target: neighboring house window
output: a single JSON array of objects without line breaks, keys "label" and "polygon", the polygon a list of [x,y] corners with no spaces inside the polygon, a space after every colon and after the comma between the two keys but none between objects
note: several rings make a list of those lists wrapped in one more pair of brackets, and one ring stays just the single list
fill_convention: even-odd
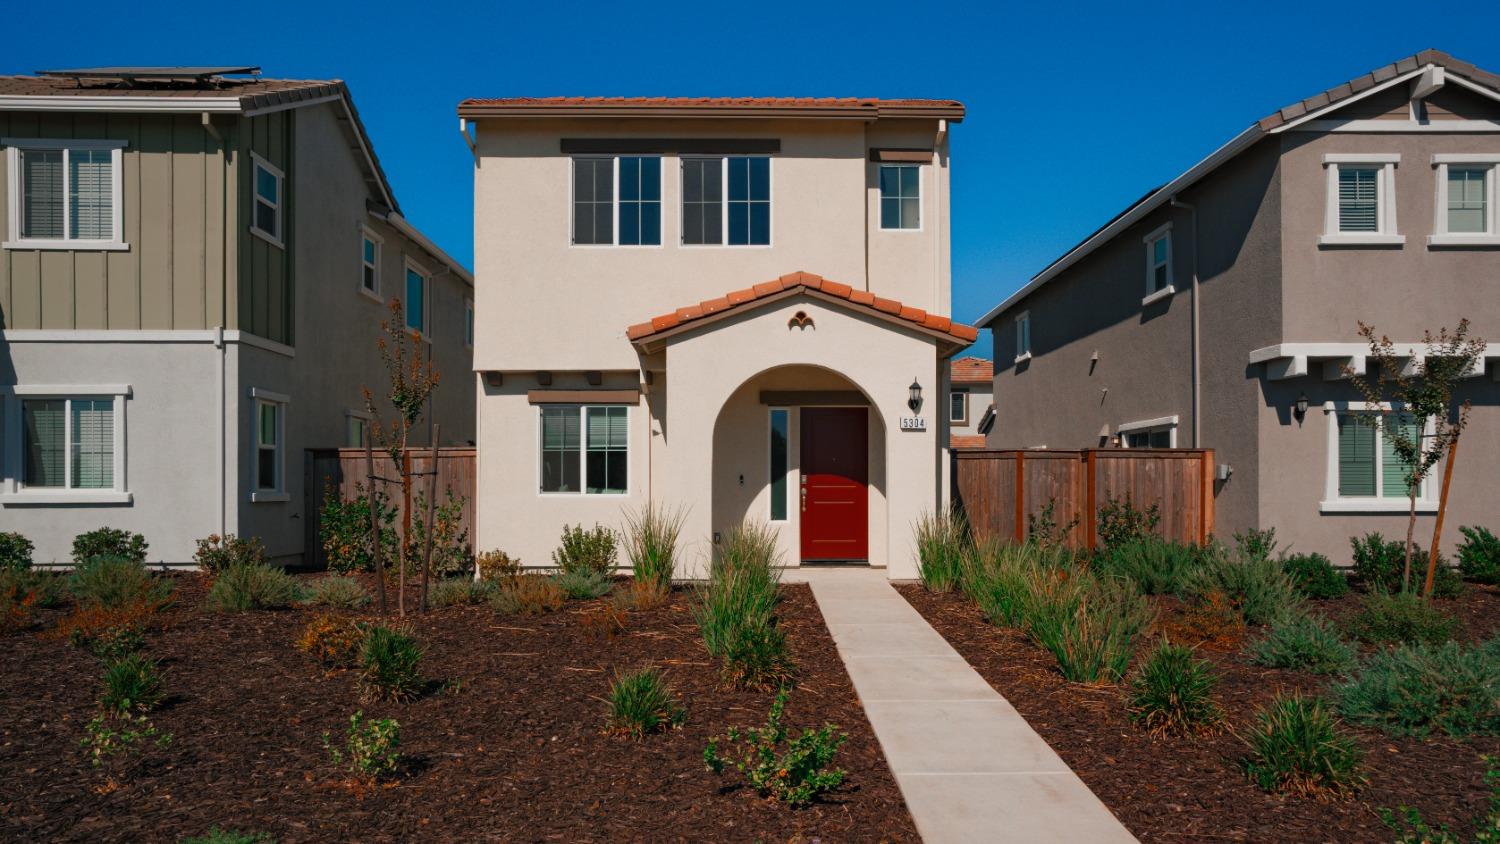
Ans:
[{"label": "neighboring house window", "polygon": [[1032,350],[1031,339],[1031,324],[1029,312],[1024,312],[1015,318],[1016,354],[1017,362],[1030,358]]},{"label": "neighboring house window", "polygon": [[1361,412],[1338,413],[1338,493],[1341,498],[1358,497],[1407,498],[1406,473],[1408,465],[1400,460],[1386,431],[1387,426],[1398,426],[1408,438],[1417,435],[1417,425],[1410,415],[1384,414]]},{"label": "neighboring house window", "polygon": [[285,411],[289,400],[286,396],[252,388],[250,392],[253,404],[253,455],[251,485],[251,501],[287,501],[284,480]]},{"label": "neighboring house window", "polygon": [[114,400],[109,398],[49,398],[23,400],[22,405],[25,462],[24,485],[29,488],[89,490],[114,489]]},{"label": "neighboring house window", "polygon": [[474,345],[474,325],[475,311],[472,299],[466,299],[465,304],[465,348],[472,349]]},{"label": "neighboring house window", "polygon": [[578,245],[656,246],[661,244],[661,159],[657,156],[603,156],[573,158],[573,244]]},{"label": "neighboring house window", "polygon": [[1500,228],[1497,224],[1496,202],[1497,196],[1497,172],[1500,168],[1500,154],[1438,154],[1433,157],[1437,172],[1437,215],[1433,235],[1428,242],[1437,245],[1481,245],[1500,244]]},{"label": "neighboring house window", "polygon": [[683,158],[682,163],[682,242],[686,245],[769,245],[771,237],[771,204],[770,158],[762,156],[730,156],[719,158]]},{"label": "neighboring house window", "polygon": [[1324,164],[1328,172],[1327,214],[1321,243],[1337,245],[1380,244],[1398,245],[1403,241],[1397,233],[1394,172],[1400,156],[1392,154],[1356,155],[1324,155]]},{"label": "neighboring house window", "polygon": [[10,220],[6,249],[125,249],[122,233],[121,197],[122,141],[52,140],[3,138],[0,142],[6,145],[8,170],[15,176],[10,181]]},{"label": "neighboring house window", "polygon": [[541,443],[540,490],[547,493],[623,494],[628,491],[628,430],[629,410],[626,406],[546,405],[541,408]]},{"label": "neighboring house window", "polygon": [[381,239],[366,228],[362,233],[361,240],[361,291],[377,299],[380,299],[380,261],[382,245]]},{"label": "neighboring house window", "polygon": [[1117,433],[1120,439],[1120,445],[1126,448],[1176,448],[1176,431],[1178,424],[1178,417],[1172,416],[1123,424],[1117,427]]},{"label": "neighboring house window", "polygon": [[429,333],[426,318],[428,276],[409,263],[405,270],[405,291],[406,297],[404,301],[405,324],[408,329],[414,332],[425,335]]},{"label": "neighboring house window", "polygon": [[879,180],[881,196],[881,228],[891,230],[905,229],[910,230],[920,229],[920,166],[912,164],[881,164],[879,171]]},{"label": "neighboring house window", "polygon": [[368,426],[368,420],[362,415],[351,411],[346,413],[346,447],[364,447]]},{"label": "neighboring house window", "polygon": [[1143,240],[1146,251],[1145,297],[1149,301],[1154,301],[1153,297],[1159,298],[1170,294],[1174,289],[1171,231],[1170,222],[1149,234]]},{"label": "neighboring house window", "polygon": [[770,521],[785,521],[788,517],[789,432],[789,410],[782,408],[770,409],[769,422]]},{"label": "neighboring house window", "polygon": [[954,389],[950,394],[950,422],[960,424],[966,424],[969,393],[967,389]]},{"label": "neighboring house window", "polygon": [[251,230],[276,245],[282,245],[282,221],[284,201],[284,176],[283,172],[252,152],[253,172],[253,205]]}]

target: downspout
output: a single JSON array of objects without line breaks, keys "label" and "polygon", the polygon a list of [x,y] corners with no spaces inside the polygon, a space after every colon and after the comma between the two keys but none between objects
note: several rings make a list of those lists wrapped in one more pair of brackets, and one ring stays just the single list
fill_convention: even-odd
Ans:
[{"label": "downspout", "polygon": [[215,327],[213,343],[218,353],[219,363],[217,378],[217,387],[219,406],[217,425],[219,492],[219,536],[227,535],[227,450],[226,446],[227,426],[226,422],[227,412],[226,387],[227,369],[227,352],[224,336],[224,329],[222,324]]},{"label": "downspout", "polygon": [[950,300],[945,307],[938,309],[937,305],[941,302],[943,238],[941,227],[943,206],[942,201],[943,164],[947,159],[945,152],[948,132],[947,121],[940,118],[934,144],[933,177],[933,210],[934,296],[932,300],[934,309],[952,315],[951,290],[950,286]]},{"label": "downspout", "polygon": [[1200,408],[1201,404],[1200,361],[1200,293],[1198,233],[1198,213],[1195,205],[1182,202],[1174,195],[1169,202],[1173,207],[1187,210],[1190,214],[1192,229],[1190,241],[1192,255],[1191,268],[1191,317],[1190,321],[1191,351],[1191,383],[1192,430],[1191,447],[1200,448],[1201,419]]}]

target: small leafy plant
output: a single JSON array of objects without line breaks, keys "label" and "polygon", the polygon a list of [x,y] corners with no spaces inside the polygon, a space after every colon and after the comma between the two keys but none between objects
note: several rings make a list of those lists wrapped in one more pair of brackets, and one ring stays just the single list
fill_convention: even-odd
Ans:
[{"label": "small leafy plant", "polygon": [[1056,516],[1056,499],[1049,499],[1039,512],[1027,514],[1027,540],[1045,548],[1057,548],[1065,546],[1074,529],[1079,525],[1080,518],[1076,515],[1065,523],[1059,523]]},{"label": "small leafy plant", "polygon": [[[1461,844],[1461,839],[1444,826],[1434,829],[1423,819],[1421,813],[1415,808],[1403,806],[1397,812],[1386,808],[1380,810],[1381,819],[1396,835],[1396,844]],[[1486,814],[1473,824],[1475,830],[1472,839],[1473,844],[1500,844],[1500,768],[1495,757],[1487,756],[1483,758],[1488,766],[1485,779],[1491,788]]]},{"label": "small leafy plant", "polygon": [[1265,529],[1248,529],[1244,531],[1235,532],[1232,537],[1237,551],[1250,558],[1270,558],[1275,555],[1278,544],[1275,538],[1275,529],[1270,527]]},{"label": "small leafy plant", "polygon": [[642,668],[618,673],[611,683],[608,700],[607,729],[612,732],[624,734],[640,740],[644,735],[679,727],[685,720],[684,710],[660,671],[653,667],[647,666]]},{"label": "small leafy plant", "polygon": [[1207,661],[1195,658],[1193,649],[1163,640],[1142,664],[1131,683],[1130,708],[1132,719],[1150,731],[1175,734],[1206,733],[1216,730],[1224,721],[1224,713],[1211,696],[1217,681]]},{"label": "small leafy plant", "polygon": [[116,761],[124,759],[141,748],[142,743],[149,742],[158,747],[168,747],[173,735],[158,730],[145,715],[99,713],[85,725],[85,736],[80,743],[87,752],[91,766],[99,768]]},{"label": "small leafy plant", "polygon": [[1257,664],[1272,667],[1302,670],[1317,674],[1331,674],[1343,671],[1354,664],[1356,657],[1355,649],[1344,641],[1335,627],[1324,617],[1307,613],[1295,613],[1273,623],[1266,635],[1253,643],[1250,650],[1251,661]]},{"label": "small leafy plant", "polygon": [[497,550],[492,550],[477,555],[475,560],[476,572],[480,580],[491,583],[498,583],[521,574],[522,569],[520,560],[512,557],[503,551]]},{"label": "small leafy plant", "polygon": [[105,670],[100,704],[105,710],[118,715],[125,715],[135,711],[149,711],[159,704],[163,695],[163,683],[157,661],[139,652],[124,655],[108,663]]},{"label": "small leafy plant", "polygon": [[220,612],[235,612],[265,609],[284,609],[301,600],[303,592],[296,580],[283,569],[261,563],[239,563],[224,569],[214,581],[206,600],[208,606]]},{"label": "small leafy plant", "polygon": [[367,605],[371,599],[367,590],[356,578],[348,576],[328,575],[313,581],[306,590],[304,603],[311,605],[343,609],[354,609]]},{"label": "small leafy plant", "polygon": [[6,570],[16,572],[22,572],[30,569],[33,564],[34,545],[29,539],[19,532],[0,531],[0,570]]},{"label": "small leafy plant", "polygon": [[1407,645],[1375,653],[1356,676],[1336,690],[1342,712],[1351,722],[1374,727],[1395,735],[1426,736],[1438,731],[1456,737],[1500,734],[1500,647],[1466,648],[1455,642]]},{"label": "small leafy plant", "polygon": [[417,699],[426,683],[416,668],[424,652],[415,638],[405,633],[382,626],[372,626],[367,630],[362,646],[360,664],[362,669],[360,684],[363,693],[368,699],[405,702]]},{"label": "small leafy plant", "polygon": [[1439,644],[1452,638],[1457,625],[1457,620],[1432,602],[1419,596],[1414,592],[1388,594],[1376,592],[1363,597],[1361,610],[1349,620],[1347,625],[1350,632],[1361,640],[1377,644],[1405,643],[1410,644]]},{"label": "small leafy plant", "polygon": [[1150,507],[1143,511],[1136,508],[1128,497],[1123,499],[1109,499],[1098,512],[1097,527],[1097,536],[1101,544],[1107,547],[1138,540],[1153,534],[1160,521],[1160,505],[1153,502]]},{"label": "small leafy plant", "polygon": [[738,754],[731,748],[721,755],[719,737],[711,738],[703,753],[708,770],[721,775],[726,767],[734,767],[760,794],[791,806],[808,805],[820,795],[841,785],[848,774],[842,769],[829,767],[846,737],[835,724],[826,724],[818,730],[805,729],[800,736],[790,740],[782,718],[788,695],[784,689],[776,695],[764,728],[729,728],[725,743],[738,746]]},{"label": "small leafy plant", "polygon": [[213,826],[203,835],[183,839],[177,844],[275,844],[275,839],[267,833],[229,829]]},{"label": "small leafy plant", "polygon": [[555,567],[565,573],[582,570],[608,574],[615,566],[617,549],[617,538],[611,529],[598,525],[586,531],[582,526],[565,526],[560,541],[560,545],[551,556]]},{"label": "small leafy plant", "polygon": [[569,571],[563,571],[555,577],[557,584],[570,599],[585,600],[601,597],[609,592],[613,585],[613,580],[607,573],[589,569],[576,569]]},{"label": "small leafy plant", "polygon": [[206,538],[197,540],[194,560],[201,569],[211,574],[218,574],[234,565],[265,564],[267,560],[264,546],[258,538],[252,537],[248,539],[237,537],[232,534],[224,535],[212,534]]},{"label": "small leafy plant", "polygon": [[1291,579],[1299,592],[1307,598],[1317,600],[1327,600],[1341,597],[1349,591],[1348,579],[1343,573],[1336,569],[1326,556],[1317,553],[1289,555],[1281,561],[1282,568]]},{"label": "small leafy plant", "polygon": [[[1492,585],[1500,584],[1500,538],[1484,527],[1474,526],[1464,526],[1459,529],[1464,538],[1458,549],[1459,570],[1464,578],[1480,583]],[[1,558],[4,551],[0,551]]]},{"label": "small leafy plant", "polygon": [[959,583],[963,556],[969,543],[967,525],[958,509],[949,509],[933,513],[925,513],[919,517],[915,527],[919,572],[923,585],[930,591],[942,593],[952,591]]},{"label": "small leafy plant", "polygon": [[400,724],[394,719],[365,719],[361,709],[352,715],[341,745],[336,745],[328,732],[323,733],[323,742],[335,767],[343,767],[359,777],[376,780],[396,774],[400,767],[401,757],[399,750]]},{"label": "small leafy plant", "polygon": [[497,586],[490,598],[490,605],[496,611],[503,614],[536,615],[559,610],[564,605],[567,595],[554,578],[539,574],[526,574],[507,579]]},{"label": "small leafy plant", "polygon": [[315,658],[322,664],[329,667],[348,668],[359,664],[367,631],[367,625],[346,616],[333,613],[323,613],[314,618],[304,627],[295,644],[297,649]]},{"label": "small leafy plant", "polygon": [[125,530],[104,527],[77,535],[72,544],[72,555],[74,564],[80,564],[93,558],[102,557],[121,558],[138,564],[144,564],[149,546],[143,535]]},{"label": "small leafy plant", "polygon": [[1250,780],[1267,792],[1293,794],[1323,798],[1348,796],[1365,781],[1360,771],[1363,754],[1322,701],[1295,695],[1279,695],[1256,713],[1255,722],[1245,738],[1250,750],[1244,767]]}]

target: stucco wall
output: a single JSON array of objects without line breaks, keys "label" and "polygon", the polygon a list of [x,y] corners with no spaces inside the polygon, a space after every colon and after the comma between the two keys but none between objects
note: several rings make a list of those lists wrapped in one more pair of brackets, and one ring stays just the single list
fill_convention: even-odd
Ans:
[{"label": "stucco wall", "polygon": [[[987,384],[954,382],[951,389],[955,392],[966,391],[966,414],[963,422],[950,422],[950,433],[954,435],[978,436],[978,426],[993,398],[993,390],[992,383]],[[945,404],[943,414],[949,414],[949,408]]]}]

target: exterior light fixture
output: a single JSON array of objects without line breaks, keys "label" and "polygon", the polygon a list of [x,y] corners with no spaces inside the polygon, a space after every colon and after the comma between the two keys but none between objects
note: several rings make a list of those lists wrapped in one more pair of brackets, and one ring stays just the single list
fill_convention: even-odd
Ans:
[{"label": "exterior light fixture", "polygon": [[922,388],[918,381],[914,380],[909,388],[909,393],[908,406],[914,414],[919,413],[922,403]]},{"label": "exterior light fixture", "polygon": [[1307,412],[1309,404],[1309,399],[1303,392],[1296,400],[1294,406],[1294,414],[1300,426]]}]

